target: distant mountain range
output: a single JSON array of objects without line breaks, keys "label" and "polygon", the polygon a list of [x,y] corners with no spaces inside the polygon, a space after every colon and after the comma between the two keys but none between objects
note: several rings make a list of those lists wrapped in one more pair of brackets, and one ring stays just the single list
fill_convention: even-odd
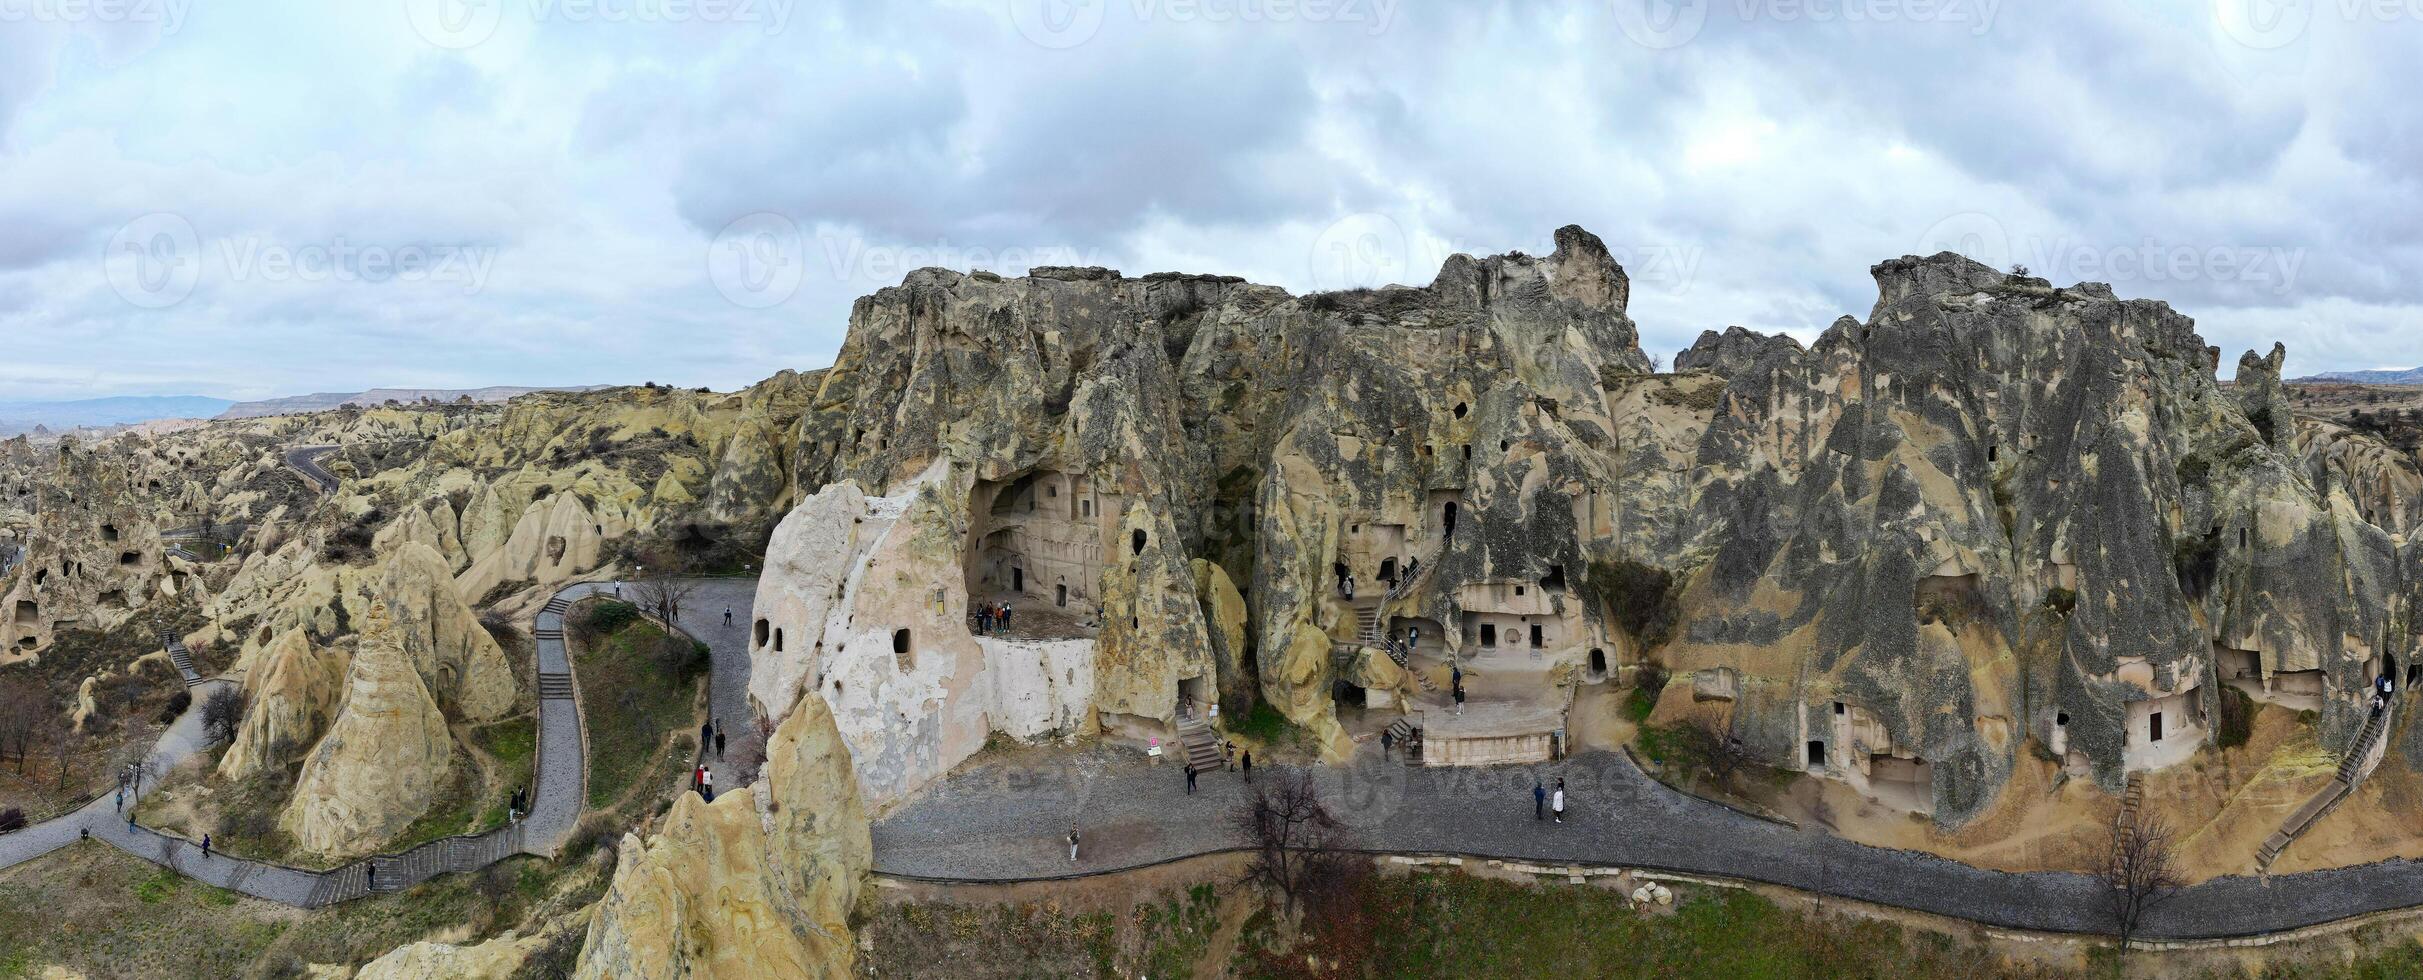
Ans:
[{"label": "distant mountain range", "polygon": [[55,432],[83,428],[105,428],[168,419],[210,419],[235,404],[231,400],[198,396],[127,396],[80,400],[0,402],[0,438],[43,428]]},{"label": "distant mountain range", "polygon": [[524,395],[542,392],[580,392],[601,390],[611,385],[561,387],[531,387],[497,386],[475,389],[382,388],[352,393],[323,393],[225,405],[216,419],[240,419],[324,411],[346,406],[376,406],[391,400],[406,404],[425,399],[442,402],[452,402],[466,396],[478,403],[502,402]]},{"label": "distant mountain range", "polygon": [[611,385],[563,387],[529,387],[499,386],[476,389],[383,388],[351,393],[325,393],[249,402],[199,396],[128,396],[62,401],[0,401],[0,439],[38,431],[62,433],[78,429],[107,429],[173,419],[240,419],[324,411],[348,405],[373,406],[392,400],[408,403],[426,399],[450,403],[468,395],[474,402],[491,403],[542,391],[594,391]]},{"label": "distant mountain range", "polygon": [[2390,385],[2423,385],[2423,367],[2405,369],[2385,369],[2327,373],[2293,380],[2299,382],[2327,382]]}]

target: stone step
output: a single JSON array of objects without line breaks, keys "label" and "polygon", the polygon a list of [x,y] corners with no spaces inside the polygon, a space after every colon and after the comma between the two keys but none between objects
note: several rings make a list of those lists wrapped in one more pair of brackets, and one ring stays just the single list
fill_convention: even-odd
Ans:
[{"label": "stone step", "polygon": [[533,633],[534,638],[542,640],[563,640],[565,635],[563,629],[536,629]]},{"label": "stone step", "polygon": [[575,696],[572,678],[569,674],[559,674],[541,673],[538,679],[539,696],[546,700],[569,700]]}]

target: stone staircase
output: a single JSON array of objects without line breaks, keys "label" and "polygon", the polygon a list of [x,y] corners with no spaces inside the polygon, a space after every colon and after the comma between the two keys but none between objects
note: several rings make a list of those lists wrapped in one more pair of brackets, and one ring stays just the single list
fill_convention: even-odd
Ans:
[{"label": "stone staircase", "polygon": [[1208,723],[1191,706],[1181,703],[1178,714],[1178,735],[1187,765],[1198,772],[1219,771],[1226,766],[1220,750],[1221,739]]},{"label": "stone staircase", "polygon": [[2137,813],[2141,810],[2144,793],[2145,773],[2140,771],[2128,773],[2122,800],[2121,820],[2133,826]]},{"label": "stone staircase", "polygon": [[1399,718],[1390,725],[1387,731],[1402,759],[1408,763],[1415,763],[1421,761],[1422,753],[1422,729],[1413,725],[1409,719]]},{"label": "stone staircase", "polygon": [[555,615],[559,618],[569,610],[572,604],[572,599],[560,595],[547,603],[543,608],[544,613]]},{"label": "stone staircase", "polygon": [[2343,757],[2333,781],[2293,813],[2280,829],[2268,838],[2258,852],[2257,873],[2267,875],[2271,865],[2285,849],[2348,796],[2377,760],[2377,743],[2388,728],[2393,707],[2371,715]]},{"label": "stone staircase", "polygon": [[202,684],[205,680],[197,672],[189,651],[174,635],[171,631],[163,630],[160,634],[161,641],[168,654],[172,664],[180,674],[185,685],[189,688]]}]

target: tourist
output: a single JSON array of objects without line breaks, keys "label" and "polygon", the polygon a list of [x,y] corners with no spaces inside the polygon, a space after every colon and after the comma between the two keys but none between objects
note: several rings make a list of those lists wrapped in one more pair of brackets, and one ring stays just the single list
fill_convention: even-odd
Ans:
[{"label": "tourist", "polygon": [[1557,783],[1552,798],[1552,807],[1555,822],[1562,824],[1565,810],[1565,782],[1561,777]]},{"label": "tourist", "polygon": [[1535,803],[1535,821],[1543,820],[1547,817],[1545,812],[1548,794],[1543,783],[1535,777],[1534,795]]},{"label": "tourist", "polygon": [[706,768],[703,762],[695,767],[693,773],[693,791],[697,792],[701,791],[703,786],[706,772]]},{"label": "tourist", "polygon": [[1235,772],[1235,766],[1233,754],[1234,748],[1233,742],[1223,738],[1221,742],[1221,752],[1225,771]]},{"label": "tourist", "polygon": [[125,790],[122,785],[117,791],[115,805],[117,809],[122,811],[124,807]]},{"label": "tourist", "polygon": [[619,600],[622,594],[622,586],[621,581],[617,580],[613,582],[612,587],[614,597]]},{"label": "tourist", "polygon": [[1192,795],[1197,789],[1197,771],[1191,759],[1185,764],[1186,791],[1188,795]]},{"label": "tourist", "polygon": [[724,613],[724,624],[726,628],[730,628],[733,624],[733,614],[732,610],[728,609]]},{"label": "tourist", "polygon": [[1242,774],[1246,782],[1250,784],[1253,764],[1250,748],[1241,753],[1240,765]]},{"label": "tourist", "polygon": [[1342,585],[1344,597],[1349,600],[1353,600],[1355,589],[1355,580],[1353,575],[1349,574],[1344,579]]},{"label": "tourist", "polygon": [[702,722],[699,741],[701,758],[704,758],[712,743],[714,734],[713,723],[709,722]]},{"label": "tourist", "polygon": [[1453,686],[1452,695],[1454,706],[1454,714],[1460,716],[1466,699],[1465,689],[1459,679]]},{"label": "tourist", "polygon": [[1383,749],[1383,760],[1390,759],[1394,741],[1393,730],[1383,730],[1380,739]]},{"label": "tourist", "polygon": [[206,833],[201,843],[201,850],[203,859],[208,859],[211,853],[213,841],[211,835]]},{"label": "tourist", "polygon": [[1406,639],[1406,645],[1409,652],[1418,647],[1419,633],[1418,627],[1409,625],[1407,630]]},{"label": "tourist", "polygon": [[1011,603],[1004,601],[1000,607],[1000,621],[1002,628],[1007,629],[1011,624],[1013,612]]},{"label": "tourist", "polygon": [[701,796],[705,802],[712,803],[714,799],[714,792],[712,784],[712,775],[711,768],[701,766]]},{"label": "tourist", "polygon": [[1073,828],[1068,832],[1067,839],[1069,850],[1069,858],[1072,864],[1076,863],[1079,859],[1080,834],[1077,829]]}]

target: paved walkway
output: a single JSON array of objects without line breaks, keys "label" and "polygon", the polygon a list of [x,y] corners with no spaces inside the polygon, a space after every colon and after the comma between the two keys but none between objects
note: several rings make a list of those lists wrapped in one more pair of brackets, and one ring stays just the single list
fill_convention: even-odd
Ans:
[{"label": "paved walkway", "polygon": [[[388,891],[447,872],[473,870],[519,852],[551,858],[570,837],[586,809],[586,766],[580,709],[562,634],[564,608],[584,597],[613,591],[610,584],[582,583],[561,590],[535,620],[534,635],[540,689],[536,784],[531,811],[520,824],[473,838],[454,838],[428,844],[402,855],[382,855],[324,873],[218,855],[205,858],[196,843],[128,823],[113,793],[72,813],[0,838],[0,870],[76,843],[83,831],[130,854],[200,880],[266,900],[307,908],[360,897],[373,890]],[[695,600],[680,626],[710,646],[714,674],[709,700],[731,725],[746,724],[747,630],[755,583],[730,579],[699,580]],[[206,747],[202,732],[202,707],[209,694],[231,681],[194,681],[194,704],[163,733],[150,758],[153,773],[165,773]],[[734,628],[721,626],[725,606],[734,609]],[[713,604],[713,624],[700,613]]]},{"label": "paved walkway", "polygon": [[[2105,934],[2109,921],[2100,884],[2084,874],[1992,872],[1917,852],[1881,849],[1748,817],[1660,785],[1620,754],[1593,752],[1551,766],[1478,769],[1419,768],[1384,762],[1369,748],[1352,767],[1315,770],[1346,824],[1350,846],[1380,852],[1472,855],[1538,862],[1630,867],[1756,881],[2016,929]],[[1097,748],[1058,758],[1047,770],[1007,763],[980,765],[950,776],[874,825],[875,872],[889,876],[980,881],[1036,880],[1115,871],[1241,847],[1226,817],[1248,792],[1238,775],[1212,774],[1188,797],[1180,768],[1146,764],[1133,752]],[[2230,876],[2189,887],[2150,917],[2141,933],[2150,940],[2210,939],[2279,932],[2377,911],[2423,905],[2423,863],[2395,862],[2261,879]],[[1569,812],[1563,825],[1534,821],[1531,791],[1534,774],[1569,780]],[[1064,840],[1072,826],[1083,832],[1083,861],[1069,863]]]}]

